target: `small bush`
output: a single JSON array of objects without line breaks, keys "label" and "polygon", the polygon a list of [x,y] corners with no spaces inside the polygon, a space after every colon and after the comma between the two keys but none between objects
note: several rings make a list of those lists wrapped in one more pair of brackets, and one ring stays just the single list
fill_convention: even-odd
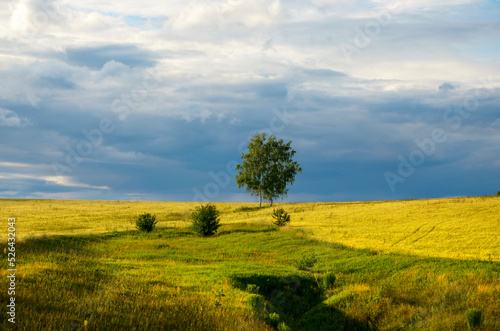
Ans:
[{"label": "small bush", "polygon": [[290,215],[284,211],[286,210],[282,209],[284,208],[274,209],[272,216],[274,219],[273,223],[278,226],[282,226],[287,225],[290,221]]},{"label": "small bush", "polygon": [[259,294],[259,291],[260,287],[254,284],[247,284],[247,289],[246,287],[247,292],[255,294]]},{"label": "small bush", "polygon": [[330,307],[346,307],[357,295],[356,293],[350,290],[343,290],[343,291],[332,296],[323,301],[324,304]]},{"label": "small bush", "polygon": [[152,215],[149,213],[144,213],[140,215],[139,215],[136,221],[136,228],[141,231],[148,232],[148,233],[152,231],[153,231],[157,222],[156,219],[156,215]]},{"label": "small bush", "polygon": [[500,191],[498,191],[497,194],[497,196],[500,196]]},{"label": "small bush", "polygon": [[314,254],[306,258],[305,256],[297,263],[297,267],[299,270],[308,271],[314,266],[317,261],[317,259],[315,255]]},{"label": "small bush", "polygon": [[357,327],[357,325],[348,325],[345,317],[342,311],[324,303],[320,303],[301,316],[300,320],[298,322],[299,330],[374,330],[374,328],[369,328]]},{"label": "small bush", "polygon": [[265,298],[261,295],[257,294],[251,294],[251,295],[247,297],[247,302],[248,306],[253,307],[251,308],[260,309],[258,310],[265,308],[266,304],[265,302]]},{"label": "small bush", "polygon": [[[318,283],[312,275],[306,274],[291,274],[280,276],[268,274],[234,274],[230,276],[230,285],[241,290],[246,290],[248,284],[255,284],[259,286],[259,293],[268,300],[263,301],[267,308],[267,314],[261,317],[266,321],[270,313],[277,312],[280,314],[282,319],[286,319],[281,313],[286,313],[286,318],[290,320],[297,320],[306,312],[323,300],[323,291],[318,287]],[[247,299],[251,301],[256,299]]]},{"label": "small bush", "polygon": [[215,234],[220,226],[219,212],[217,210],[215,205],[208,204],[204,206],[198,206],[192,214],[193,229],[198,235],[203,236],[211,236]]},{"label": "small bush", "polygon": [[269,315],[269,324],[274,327],[277,328],[279,323],[280,317],[278,313],[274,312]]},{"label": "small bush", "polygon": [[484,319],[484,315],[481,309],[468,309],[465,313],[465,314],[467,321],[467,325],[469,329],[475,328],[476,327],[480,327]]},{"label": "small bush", "polygon": [[331,272],[329,272],[323,275],[323,287],[326,289],[333,287],[334,283],[335,283],[336,279],[335,275]]},{"label": "small bush", "polygon": [[221,299],[226,296],[225,295],[223,292],[223,289],[219,289],[217,290],[212,292],[214,299],[214,305],[215,307],[219,307],[223,304],[221,304]]},{"label": "small bush", "polygon": [[284,322],[280,322],[282,323],[279,323],[278,327],[278,331],[291,331],[291,328],[287,326]]}]

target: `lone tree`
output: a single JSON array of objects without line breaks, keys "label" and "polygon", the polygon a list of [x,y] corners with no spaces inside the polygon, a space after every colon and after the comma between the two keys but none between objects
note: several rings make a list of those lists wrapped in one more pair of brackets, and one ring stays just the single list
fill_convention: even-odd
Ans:
[{"label": "lone tree", "polygon": [[285,144],[283,139],[277,140],[274,134],[266,138],[266,133],[258,133],[251,138],[247,147],[248,153],[242,153],[242,164],[236,166],[237,172],[236,179],[239,189],[246,185],[246,191],[251,192],[251,194],[259,197],[259,207],[261,207],[263,199],[269,201],[272,206],[274,200],[280,196],[284,197],[288,193],[287,184],[294,184],[295,175],[302,172],[302,170],[297,162],[292,160],[296,152],[291,147],[291,141]]}]

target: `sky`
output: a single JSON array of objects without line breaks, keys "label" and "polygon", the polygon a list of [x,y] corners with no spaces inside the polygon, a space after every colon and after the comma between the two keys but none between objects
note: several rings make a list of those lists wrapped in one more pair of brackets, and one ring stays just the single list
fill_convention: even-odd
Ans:
[{"label": "sky", "polygon": [[303,171],[289,188],[286,202],[382,200],[491,195],[500,190],[500,1],[470,0],[416,0],[396,1],[366,0],[253,0],[190,1],[0,0],[0,198],[202,201],[258,201],[235,184],[235,168],[251,136],[260,131],[291,142]]}]

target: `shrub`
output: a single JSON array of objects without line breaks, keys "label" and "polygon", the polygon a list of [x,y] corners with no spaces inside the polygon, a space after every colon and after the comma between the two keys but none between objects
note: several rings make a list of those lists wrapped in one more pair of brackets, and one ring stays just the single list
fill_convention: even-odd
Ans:
[{"label": "shrub", "polygon": [[323,287],[327,289],[328,288],[332,287],[334,284],[336,279],[335,275],[331,272],[329,272],[323,275]]},{"label": "shrub", "polygon": [[[286,319],[281,313],[285,313],[287,319],[293,320],[297,320],[305,313],[323,300],[323,293],[322,289],[318,287],[318,283],[312,275],[299,273],[301,274],[290,274],[281,276],[268,274],[234,274],[230,276],[230,282],[233,287],[246,291],[247,284],[255,284],[259,286],[259,293],[267,299],[265,302],[268,312],[262,318],[266,320],[271,312],[279,312],[281,318]],[[246,299],[250,301],[256,299]]]},{"label": "shrub", "polygon": [[136,228],[141,231],[150,232],[154,229],[157,222],[156,219],[156,215],[152,215],[149,213],[144,213],[140,215],[139,215],[136,221]]},{"label": "shrub", "polygon": [[256,294],[251,294],[251,295],[247,297],[247,302],[248,306],[249,306],[256,309],[261,309],[265,308],[266,304],[265,303],[265,299],[262,295]]},{"label": "shrub", "polygon": [[212,293],[214,297],[214,305],[215,307],[219,307],[223,304],[221,304],[221,299],[226,296],[225,295],[223,292],[223,289],[219,289],[217,290],[212,292]]},{"label": "shrub", "polygon": [[497,194],[497,196],[500,196],[500,191],[498,191]]},{"label": "shrub", "polygon": [[215,205],[207,204],[208,205],[200,206],[196,207],[196,210],[192,213],[192,217],[193,229],[198,235],[203,236],[210,236],[215,234],[220,226],[219,212],[217,210]]},{"label": "shrub", "polygon": [[269,315],[269,324],[274,327],[277,328],[279,323],[280,317],[278,313],[274,312]]},{"label": "shrub", "polygon": [[315,255],[314,254],[308,257],[303,256],[301,260],[297,263],[297,268],[300,270],[307,271],[311,269],[315,264],[317,261],[317,259]]},{"label": "shrub", "polygon": [[275,220],[274,219],[273,223],[278,226],[283,226],[290,222],[290,215],[284,211],[286,210],[282,209],[284,208],[274,209],[272,216]]},{"label": "shrub", "polygon": [[357,325],[348,325],[346,318],[341,310],[328,305],[324,303],[320,303],[301,316],[301,317],[298,323],[300,330],[374,330],[374,328],[369,328],[357,327]]},{"label": "shrub", "polygon": [[484,319],[484,315],[481,309],[468,309],[465,313],[465,314],[467,321],[467,325],[469,329],[475,328],[476,327],[480,327]]},{"label": "shrub", "polygon": [[254,284],[247,284],[247,289],[246,287],[247,292],[255,294],[258,294],[259,292],[260,287]]},{"label": "shrub", "polygon": [[279,323],[278,327],[278,331],[291,331],[291,328],[287,326],[284,322],[280,322],[282,323]]}]

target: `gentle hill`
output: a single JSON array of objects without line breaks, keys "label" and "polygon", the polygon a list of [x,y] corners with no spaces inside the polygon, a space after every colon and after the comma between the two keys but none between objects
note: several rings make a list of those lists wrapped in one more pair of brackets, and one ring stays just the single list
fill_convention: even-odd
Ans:
[{"label": "gentle hill", "polygon": [[[498,330],[500,326],[500,267],[497,241],[499,197],[376,202],[279,204],[292,214],[291,225],[279,228],[270,223],[272,208],[256,208],[256,204],[217,203],[223,223],[215,237],[198,237],[188,226],[189,215],[199,203],[29,200],[0,200],[0,212],[6,223],[9,217],[16,217],[16,267],[15,290],[17,330],[274,330],[278,319],[295,330],[461,330],[467,329],[466,311],[472,308],[483,314],[481,330]],[[0,272],[0,314],[6,317],[10,295],[7,290],[11,284],[6,249]],[[156,213],[160,222],[151,234],[135,230],[134,217],[143,212]],[[10,330],[13,325],[4,318],[0,322],[0,329]]]},{"label": "gentle hill", "polygon": [[[301,229],[314,238],[322,241],[339,243],[356,248],[363,248],[384,252],[400,252],[427,256],[500,261],[500,196],[489,197],[457,198],[397,201],[358,202],[336,203],[304,203],[276,204],[286,209],[293,216],[289,228]],[[159,227],[184,227],[189,225],[189,216],[199,203],[189,202],[149,202],[50,200],[10,200],[2,199],[0,203],[0,213],[3,219],[14,216],[18,219],[17,232],[21,239],[31,235],[50,234],[86,234],[135,229],[134,219],[139,213],[146,212],[156,213]],[[217,207],[221,210],[221,223],[246,222],[271,222],[271,209],[265,206],[260,210],[255,203],[217,203]]]}]

